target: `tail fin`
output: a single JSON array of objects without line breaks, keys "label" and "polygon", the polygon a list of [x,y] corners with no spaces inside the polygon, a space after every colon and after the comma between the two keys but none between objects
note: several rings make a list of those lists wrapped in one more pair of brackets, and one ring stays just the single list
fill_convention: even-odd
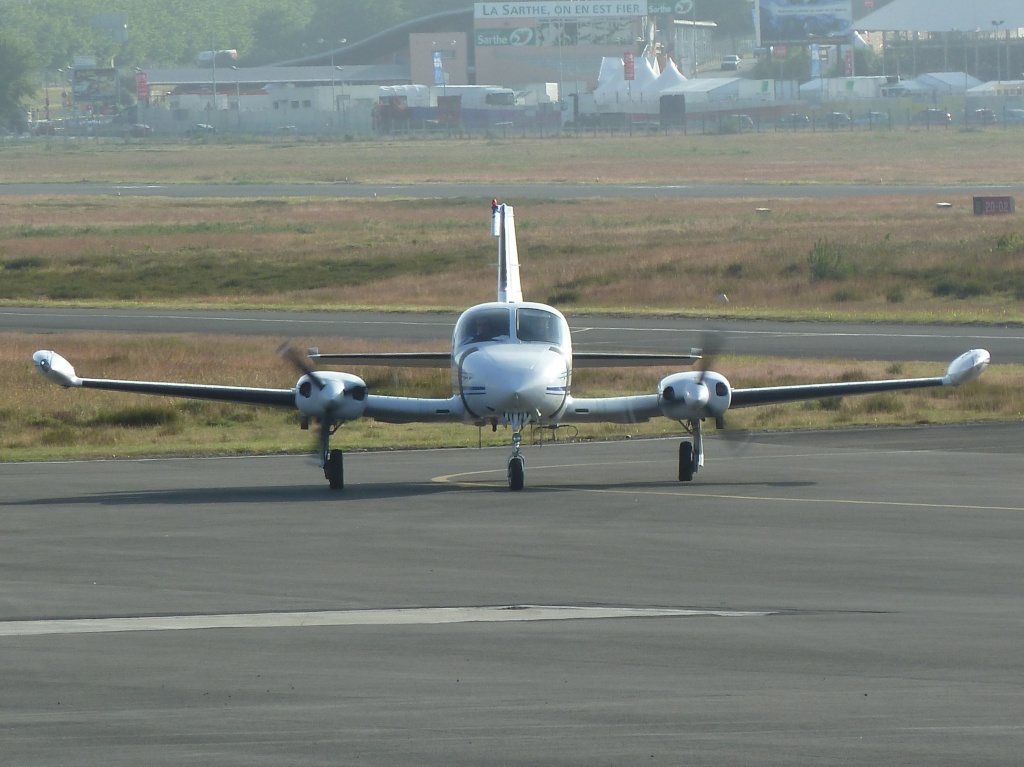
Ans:
[{"label": "tail fin", "polygon": [[523,302],[523,297],[520,279],[519,262],[514,225],[513,208],[505,204],[498,204],[496,200],[492,202],[492,235],[499,238],[498,259],[498,275],[497,298],[499,302],[512,303]]}]

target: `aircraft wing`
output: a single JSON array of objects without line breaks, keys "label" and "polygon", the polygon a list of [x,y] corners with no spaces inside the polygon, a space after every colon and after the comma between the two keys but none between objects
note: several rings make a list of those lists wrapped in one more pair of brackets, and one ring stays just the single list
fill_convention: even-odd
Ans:
[{"label": "aircraft wing", "polygon": [[566,423],[640,423],[662,415],[657,394],[642,395],[586,398],[569,397],[566,407],[560,421]]},{"label": "aircraft wing", "polygon": [[[358,366],[448,368],[451,364],[451,354],[447,352],[346,353],[321,353],[315,350],[310,350],[308,357],[316,361]],[[615,367],[647,367],[682,365],[688,365],[701,359],[700,355],[689,354],[573,352],[573,369]]]},{"label": "aircraft wing", "polygon": [[460,397],[456,395],[446,399],[415,398],[368,394],[366,398],[366,406],[363,414],[378,421],[389,423],[407,423],[462,422],[465,415],[465,407]]},{"label": "aircraft wing", "polygon": [[292,408],[296,408],[296,393],[294,389],[277,389],[179,383],[90,378],[79,377],[69,363],[61,356],[51,351],[41,350],[33,354],[33,361],[41,373],[49,380],[62,386],[98,389],[238,403]]},{"label": "aircraft wing", "polygon": [[330,362],[348,365],[359,365],[385,367],[404,367],[447,368],[451,367],[451,352],[406,352],[384,353],[319,353],[316,349],[311,349],[308,355],[312,360]]},{"label": "aircraft wing", "polygon": [[660,415],[679,420],[701,420],[709,417],[718,418],[730,409],[817,399],[942,386],[958,386],[978,378],[991,362],[987,350],[975,349],[960,355],[948,367],[945,375],[925,378],[876,380],[744,388],[731,388],[723,377],[713,371],[677,373],[664,378],[657,389],[662,394],[589,398],[569,398],[561,419],[565,422],[599,422],[630,423],[643,422]]},{"label": "aircraft wing", "polygon": [[[945,377],[800,385],[736,389],[732,389],[730,409],[834,397],[946,385],[950,383]],[[596,398],[572,398],[562,418],[564,422],[597,422],[630,423],[644,422],[663,414],[657,394]]]},{"label": "aircraft wing", "polygon": [[973,349],[959,356],[950,364],[944,376],[910,379],[896,379],[751,388],[731,390],[731,407],[735,408],[816,399],[950,385],[958,386],[978,378],[991,362],[990,353],[983,349]]},{"label": "aircraft wing", "polygon": [[730,409],[755,406],[834,397],[913,389],[946,385],[950,383],[945,377],[930,377],[928,378],[884,380],[870,381],[781,386],[740,389],[733,389]]}]

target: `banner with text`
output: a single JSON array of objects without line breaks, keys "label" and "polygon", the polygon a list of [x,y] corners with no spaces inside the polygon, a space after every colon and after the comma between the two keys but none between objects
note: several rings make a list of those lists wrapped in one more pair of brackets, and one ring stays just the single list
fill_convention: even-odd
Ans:
[{"label": "banner with text", "polygon": [[648,0],[634,0],[615,2],[555,2],[551,1],[531,2],[487,2],[474,4],[474,18],[478,20],[572,18],[621,17],[647,16],[648,12]]}]

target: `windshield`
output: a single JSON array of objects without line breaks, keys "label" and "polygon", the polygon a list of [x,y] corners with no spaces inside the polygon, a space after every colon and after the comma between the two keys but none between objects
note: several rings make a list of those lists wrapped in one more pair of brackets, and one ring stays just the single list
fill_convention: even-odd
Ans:
[{"label": "windshield", "polygon": [[551,312],[542,309],[532,308],[521,308],[516,310],[516,336],[522,342],[540,342],[548,344],[561,346],[563,342],[562,331],[562,324],[557,316]]},{"label": "windshield", "polygon": [[457,344],[462,345],[468,343],[491,341],[509,337],[509,310],[504,308],[493,307],[480,309],[467,313],[462,319],[458,329]]}]

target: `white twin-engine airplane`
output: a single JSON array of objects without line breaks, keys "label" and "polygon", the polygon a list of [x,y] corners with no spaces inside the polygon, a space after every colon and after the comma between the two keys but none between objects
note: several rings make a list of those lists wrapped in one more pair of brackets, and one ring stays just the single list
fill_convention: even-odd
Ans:
[{"label": "white twin-engine airplane", "polygon": [[659,416],[679,421],[689,437],[681,442],[678,455],[678,480],[691,481],[704,460],[701,423],[710,417],[721,429],[726,411],[732,408],[915,388],[963,384],[977,378],[991,362],[989,352],[976,348],[956,358],[941,377],[735,389],[723,375],[706,369],[674,373],[660,380],[656,393],[598,398],[573,396],[571,389],[572,368],[599,367],[690,365],[702,358],[696,354],[629,354],[573,352],[569,325],[563,315],[553,307],[523,300],[512,206],[492,204],[492,234],[499,239],[497,301],[477,305],[464,312],[455,324],[451,352],[420,353],[322,354],[310,349],[309,358],[349,365],[450,367],[454,394],[445,400],[372,394],[361,377],[350,373],[310,369],[295,352],[289,356],[303,372],[292,389],[278,389],[87,378],[79,377],[70,363],[54,351],[41,350],[32,355],[36,367],[48,380],[65,387],[82,387],[298,409],[304,429],[312,419],[319,422],[319,460],[332,490],[344,488],[343,451],[330,448],[330,439],[342,424],[365,416],[384,422],[464,422],[480,426],[511,427],[512,452],[507,465],[508,487],[516,492],[524,487],[525,461],[521,449],[521,433],[527,425],[548,427],[585,422],[637,423]]}]

